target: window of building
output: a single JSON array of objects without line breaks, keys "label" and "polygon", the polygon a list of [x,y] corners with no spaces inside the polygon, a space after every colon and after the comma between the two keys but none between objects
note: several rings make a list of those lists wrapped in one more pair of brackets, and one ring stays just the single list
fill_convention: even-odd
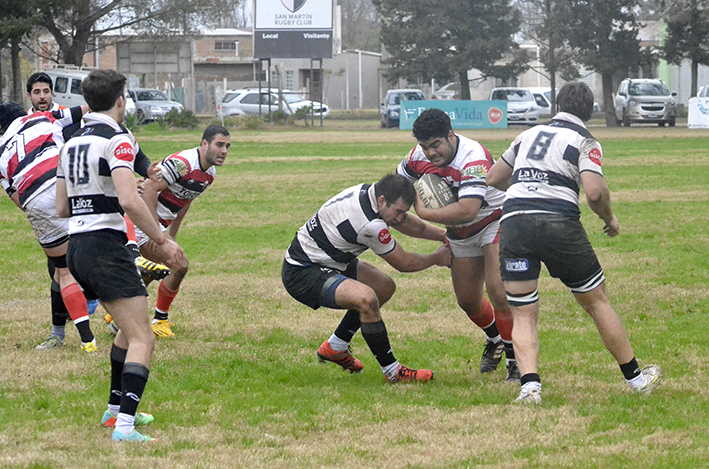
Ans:
[{"label": "window of building", "polygon": [[215,51],[220,52],[225,52],[234,51],[235,54],[238,55],[238,49],[239,41],[215,41]]},{"label": "window of building", "polygon": [[286,70],[285,73],[285,88],[289,90],[293,90],[296,89],[295,86],[295,76],[294,71],[290,70]]}]

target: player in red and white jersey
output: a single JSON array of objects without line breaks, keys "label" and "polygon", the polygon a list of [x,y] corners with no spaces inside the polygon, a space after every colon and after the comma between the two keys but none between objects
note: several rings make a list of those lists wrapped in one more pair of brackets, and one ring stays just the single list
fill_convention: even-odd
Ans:
[{"label": "player in red and white jersey", "polygon": [[27,115],[32,114],[38,111],[57,111],[62,109],[66,109],[65,107],[53,102],[53,84],[50,76],[43,72],[36,72],[28,78],[26,86],[27,90],[27,96],[31,103],[31,107],[27,111]]},{"label": "player in red and white jersey", "polygon": [[23,209],[32,198],[54,184],[59,150],[65,141],[62,132],[64,128],[80,121],[87,106],[55,111],[38,112],[15,119],[8,127],[0,141],[0,177],[8,194]]},{"label": "player in red and white jersey", "polygon": [[80,334],[83,351],[96,352],[95,339],[89,325],[89,317],[85,296],[68,269],[65,258],[68,240],[68,221],[58,217],[55,209],[57,160],[60,146],[63,142],[62,130],[80,121],[82,114],[88,110],[86,106],[52,112],[37,112],[27,116],[19,104],[5,103],[0,107],[0,125],[4,131],[0,144],[0,181],[11,199],[25,212],[37,239],[46,254],[51,278],[52,332],[49,338],[36,349],[43,350],[63,346],[67,314],[72,319]]},{"label": "player in red and white jersey", "polygon": [[[487,339],[480,366],[480,372],[485,373],[497,370],[504,349],[507,360],[507,381],[514,381],[519,379],[511,336],[512,320],[499,270],[499,221],[505,196],[504,192],[486,185],[485,177],[494,162],[488,150],[478,142],[453,133],[449,115],[439,109],[431,108],[421,113],[414,123],[413,134],[419,143],[399,165],[396,171],[414,181],[428,172],[441,176],[457,197],[456,202],[438,209],[428,209],[418,197],[415,207],[417,215],[425,220],[447,226],[447,237],[454,256],[451,268],[452,282],[459,306],[464,310],[472,322],[485,332]],[[483,295],[486,286],[489,302]]]},{"label": "player in red and white jersey", "polygon": [[[166,157],[159,165],[162,177],[160,182],[146,180],[142,188],[142,197],[171,239],[175,239],[182,222],[193,201],[211,185],[216,175],[216,167],[224,164],[231,144],[229,131],[221,125],[210,125],[205,129],[200,146],[192,149],[182,151]],[[170,327],[175,324],[168,322],[169,309],[189,268],[189,263],[186,256],[171,265],[151,244],[147,243],[145,235],[136,227],[136,237],[141,255],[151,261],[167,265],[171,273],[162,280],[158,288],[157,304],[152,326],[156,335],[160,337],[175,336]]]}]

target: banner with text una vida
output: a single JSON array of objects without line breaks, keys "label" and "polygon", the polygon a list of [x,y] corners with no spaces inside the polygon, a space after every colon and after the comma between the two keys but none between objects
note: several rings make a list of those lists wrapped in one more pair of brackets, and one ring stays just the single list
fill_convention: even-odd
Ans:
[{"label": "banner with text una vida", "polygon": [[426,101],[402,101],[400,113],[400,129],[412,129],[414,121],[427,108],[438,108],[448,114],[451,119],[453,129],[474,129],[507,128],[507,101],[488,101],[428,100]]}]

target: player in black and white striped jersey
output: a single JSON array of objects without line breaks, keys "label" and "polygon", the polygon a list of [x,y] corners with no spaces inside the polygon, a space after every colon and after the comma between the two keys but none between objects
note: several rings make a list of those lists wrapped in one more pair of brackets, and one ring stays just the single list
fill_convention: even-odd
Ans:
[{"label": "player in black and white striped jersey", "polygon": [[541,381],[538,372],[539,341],[537,331],[539,309],[538,282],[542,261],[552,277],[559,278],[570,290],[578,302],[593,319],[605,346],[616,360],[631,389],[638,393],[649,393],[662,381],[662,372],[656,364],[640,369],[621,319],[611,305],[605,293],[604,273],[580,221],[579,194],[582,185],[589,206],[605,223],[603,230],[611,238],[619,233],[619,223],[612,210],[609,189],[603,177],[601,145],[584,126],[593,113],[593,93],[584,82],[566,83],[560,90],[557,99],[559,111],[549,124],[540,125],[521,133],[487,174],[487,184],[507,191],[501,220],[500,253],[501,272],[514,320],[512,335],[522,386],[517,402],[535,404],[541,404]]},{"label": "player in black and white striped jersey", "polygon": [[92,112],[85,117],[86,126],[65,143],[60,154],[57,176],[57,214],[70,218],[69,229],[70,237],[67,258],[69,269],[83,288],[88,298],[98,298],[120,328],[111,351],[111,388],[108,407],[102,420],[103,426],[115,426],[112,440],[154,441],[136,430],[135,425],[151,423],[153,417],[136,411],[147,382],[155,338],[148,319],[147,292],[126,245],[126,224],[123,217],[124,211],[130,218],[168,258],[180,258],[185,254],[176,243],[164,235],[137,191],[134,175],[135,143],[133,135],[121,125],[125,110],[125,77],[112,70],[97,70],[88,75],[82,84],[83,95]]},{"label": "player in black and white striped jersey", "polygon": [[370,248],[399,272],[414,272],[426,269],[434,265],[449,266],[451,259],[450,249],[443,245],[430,254],[407,253],[391,236],[388,226],[393,226],[408,235],[445,242],[445,231],[406,214],[417,197],[412,183],[402,176],[390,173],[375,184],[362,184],[348,188],[328,201],[300,228],[286,253],[282,271],[283,283],[290,295],[302,303],[314,309],[324,306],[330,308],[348,310],[334,334],[319,347],[317,354],[320,359],[334,362],[352,372],[360,372],[364,365],[349,353],[349,343],[361,326],[363,337],[377,359],[386,378],[389,382],[428,381],[433,377],[433,371],[410,369],[399,363],[393,355],[385,326],[380,314],[380,307],[394,295],[395,285],[391,278],[368,263],[358,260],[358,256]]}]

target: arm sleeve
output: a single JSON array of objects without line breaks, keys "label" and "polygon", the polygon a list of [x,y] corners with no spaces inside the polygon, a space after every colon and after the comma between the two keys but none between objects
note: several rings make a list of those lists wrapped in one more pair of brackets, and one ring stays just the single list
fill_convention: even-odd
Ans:
[{"label": "arm sleeve", "polygon": [[138,174],[143,177],[148,178],[148,169],[150,166],[151,162],[141,149],[139,148],[135,158],[135,167],[134,171]]}]

